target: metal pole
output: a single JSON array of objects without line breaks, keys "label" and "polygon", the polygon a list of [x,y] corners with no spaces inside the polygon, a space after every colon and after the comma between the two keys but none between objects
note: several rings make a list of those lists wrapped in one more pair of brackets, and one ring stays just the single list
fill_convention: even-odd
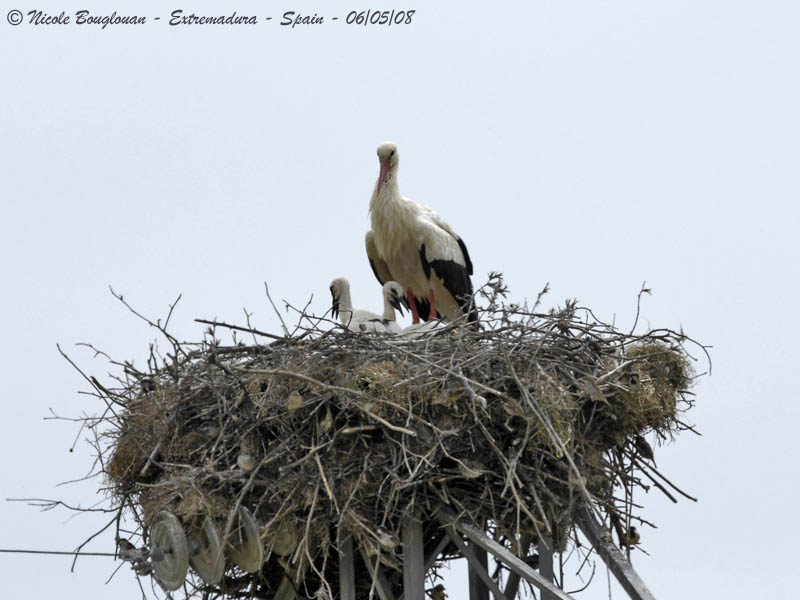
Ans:
[{"label": "metal pole", "polygon": [[[471,563],[468,570],[469,592],[469,600],[489,600],[489,590],[476,570]],[[488,559],[486,551],[475,545],[470,540],[469,545],[474,557],[478,568],[482,568],[484,571],[488,571]]]},{"label": "metal pole", "polygon": [[404,524],[403,533],[403,565],[404,599],[409,600],[425,600],[425,562],[422,524],[414,516],[408,516]]},{"label": "metal pole", "polygon": [[340,546],[339,571],[340,600],[356,600],[355,589],[355,577],[354,566],[353,543],[351,535],[346,535],[341,539]]},{"label": "metal pole", "polygon": [[[554,582],[553,551],[552,539],[541,537],[538,546],[539,562],[539,572],[548,582]],[[555,600],[555,597],[547,590],[542,590],[541,600]]]}]

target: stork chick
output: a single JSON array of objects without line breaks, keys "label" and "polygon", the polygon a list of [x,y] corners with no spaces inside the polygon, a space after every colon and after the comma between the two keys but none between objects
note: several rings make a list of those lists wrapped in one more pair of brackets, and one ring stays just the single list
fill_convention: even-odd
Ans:
[{"label": "stork chick", "polygon": [[359,309],[354,309],[352,304],[349,281],[343,277],[332,280],[330,287],[332,302],[332,314],[349,330],[355,332],[367,332],[371,331],[382,332],[398,333],[402,330],[396,321],[396,311],[403,315],[403,306],[408,307],[404,289],[396,281],[388,281],[382,288],[384,306],[383,315]]}]

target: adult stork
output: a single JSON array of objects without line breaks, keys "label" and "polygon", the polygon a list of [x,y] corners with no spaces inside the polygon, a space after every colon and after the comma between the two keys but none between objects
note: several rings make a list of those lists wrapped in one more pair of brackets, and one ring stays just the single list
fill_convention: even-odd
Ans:
[{"label": "adult stork", "polygon": [[393,279],[405,288],[414,324],[436,318],[440,315],[446,320],[454,320],[466,313],[470,321],[477,321],[477,313],[471,303],[473,290],[470,278],[473,268],[465,243],[445,221],[433,210],[400,195],[397,175],[399,160],[398,150],[393,142],[385,142],[378,147],[380,171],[370,202],[371,230],[367,232],[365,241],[367,253],[374,274],[381,284]]},{"label": "adult stork", "polygon": [[408,307],[404,288],[394,281],[388,281],[383,287],[384,310],[382,316],[368,311],[353,308],[351,298],[349,281],[343,277],[332,280],[330,287],[332,302],[332,312],[334,319],[338,317],[341,323],[351,331],[358,332],[378,331],[394,333],[398,333],[402,330],[396,321],[395,308],[402,316],[403,312],[402,306]]}]

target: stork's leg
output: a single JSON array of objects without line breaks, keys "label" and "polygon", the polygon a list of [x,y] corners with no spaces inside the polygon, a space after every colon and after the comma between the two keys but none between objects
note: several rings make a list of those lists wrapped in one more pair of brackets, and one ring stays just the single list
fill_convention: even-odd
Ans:
[{"label": "stork's leg", "polygon": [[408,303],[412,314],[412,324],[418,324],[420,321],[419,315],[415,299],[410,289],[407,292]]},{"label": "stork's leg", "polygon": [[429,289],[429,293],[430,309],[429,320],[431,320],[439,318],[435,307],[434,298],[434,293],[433,289]]}]

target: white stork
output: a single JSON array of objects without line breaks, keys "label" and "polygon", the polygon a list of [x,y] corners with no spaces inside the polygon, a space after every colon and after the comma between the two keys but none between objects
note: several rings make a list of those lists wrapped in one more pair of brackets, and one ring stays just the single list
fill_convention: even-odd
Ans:
[{"label": "white stork", "polygon": [[338,317],[341,323],[351,331],[358,332],[366,332],[370,331],[399,333],[401,329],[396,321],[395,309],[403,314],[402,306],[408,307],[403,287],[394,281],[388,281],[383,287],[384,312],[382,316],[368,311],[353,308],[351,299],[349,282],[346,278],[342,277],[333,280],[330,285],[332,300],[332,312],[334,319]]},{"label": "white stork", "polygon": [[471,305],[473,289],[470,278],[473,268],[465,243],[433,209],[401,196],[397,178],[399,158],[396,144],[386,141],[378,147],[380,171],[370,203],[372,229],[366,233],[366,248],[371,267],[380,283],[395,279],[406,290],[414,324],[441,316],[446,320],[454,320],[467,312],[469,321],[477,321],[477,313]]}]

